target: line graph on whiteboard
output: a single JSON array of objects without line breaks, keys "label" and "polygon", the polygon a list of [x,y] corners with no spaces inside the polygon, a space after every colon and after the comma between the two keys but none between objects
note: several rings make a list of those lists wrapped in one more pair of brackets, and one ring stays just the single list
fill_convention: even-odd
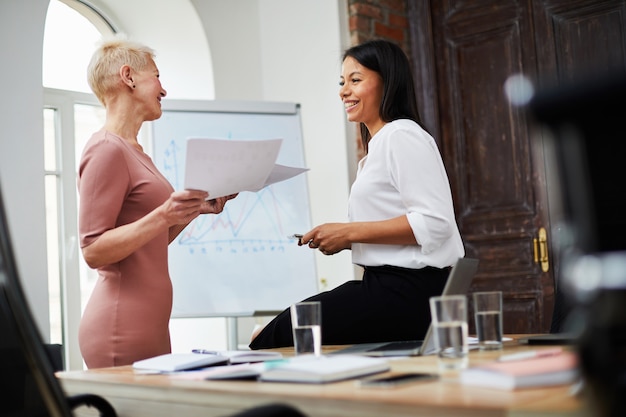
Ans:
[{"label": "line graph on whiteboard", "polygon": [[[275,254],[284,253],[287,245],[294,246],[294,241],[287,238],[290,234],[302,232],[302,226],[308,226],[308,218],[303,222],[302,213],[306,213],[306,186],[303,175],[289,180],[271,185],[257,192],[243,192],[227,203],[222,213],[218,214],[201,215],[188,225],[172,244],[178,246],[177,250],[183,249],[190,254],[207,254],[211,253],[228,254]],[[184,142],[171,140],[156,159],[162,173],[176,189],[181,189],[184,177]]]},{"label": "line graph on whiteboard", "polygon": [[177,239],[179,245],[187,247],[192,251],[199,247],[201,251],[206,251],[208,245],[218,252],[227,251],[231,253],[239,252],[258,251],[283,252],[285,244],[291,242],[286,238],[290,231],[285,228],[284,224],[290,208],[274,194],[273,186],[270,186],[256,193],[243,192],[234,200],[228,202],[223,212],[218,215],[204,215],[194,220]]}]

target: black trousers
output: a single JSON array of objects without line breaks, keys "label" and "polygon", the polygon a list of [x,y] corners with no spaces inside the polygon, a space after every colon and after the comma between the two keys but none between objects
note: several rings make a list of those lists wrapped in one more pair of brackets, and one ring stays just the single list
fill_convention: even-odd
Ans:
[{"label": "black trousers", "polygon": [[[335,289],[312,296],[304,301],[320,301],[322,306],[322,344],[327,345],[337,345],[376,342],[423,339],[431,320],[429,305],[429,298],[441,294],[445,285],[450,268],[441,269],[430,267],[420,269],[410,269],[391,266],[365,267],[363,279],[346,282]],[[248,346],[252,349],[264,349],[293,346],[290,311],[286,309],[273,319]]]}]

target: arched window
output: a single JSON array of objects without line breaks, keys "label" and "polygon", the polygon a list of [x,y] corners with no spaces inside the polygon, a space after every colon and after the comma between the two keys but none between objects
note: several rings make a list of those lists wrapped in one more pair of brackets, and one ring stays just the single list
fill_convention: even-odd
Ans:
[{"label": "arched window", "polygon": [[[86,73],[87,65],[97,42],[105,35],[112,35],[115,31],[112,25],[100,14],[94,9],[77,0],[51,0],[48,9],[44,37],[43,60],[43,83],[44,87],[88,93],[92,93],[87,84]],[[88,13],[90,19],[81,13]]]}]

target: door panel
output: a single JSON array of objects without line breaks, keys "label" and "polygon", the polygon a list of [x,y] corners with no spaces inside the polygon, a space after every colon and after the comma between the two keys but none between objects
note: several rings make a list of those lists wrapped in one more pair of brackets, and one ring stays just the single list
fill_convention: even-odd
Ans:
[{"label": "door panel", "polygon": [[535,28],[537,35],[537,44],[538,66],[541,76],[538,80],[540,85],[548,87],[556,83],[560,84],[586,78],[595,74],[624,69],[626,53],[626,0],[585,0],[581,1],[571,0],[535,0],[533,4]]},{"label": "door panel", "polygon": [[537,211],[537,200],[533,183],[533,164],[524,112],[509,103],[502,88],[508,77],[533,67],[533,38],[527,36],[530,25],[529,9],[514,2],[480,1],[432,1],[431,5],[435,68],[437,76],[440,142],[445,162],[449,172],[460,226],[468,255],[482,260],[471,291],[498,289],[504,291],[505,307],[505,333],[519,333],[545,330],[550,317],[544,306],[551,307],[551,288],[543,288],[541,269],[533,261],[533,238],[541,218]]}]

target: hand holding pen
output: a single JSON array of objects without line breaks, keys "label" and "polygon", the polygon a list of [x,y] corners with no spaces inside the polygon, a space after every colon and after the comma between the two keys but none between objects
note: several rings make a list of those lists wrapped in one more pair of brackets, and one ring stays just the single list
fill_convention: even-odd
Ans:
[{"label": "hand holding pen", "polygon": [[318,244],[317,244],[311,239],[306,242],[302,242],[304,241],[302,240],[304,235],[300,234],[296,234],[289,236],[289,238],[294,239],[298,239],[298,246],[302,246],[306,245],[310,246],[308,247],[314,249],[318,249],[324,254],[328,255],[331,253],[328,253],[321,249]]},{"label": "hand holding pen", "polygon": [[332,255],[346,249],[350,249],[352,243],[345,238],[348,234],[346,228],[351,226],[345,223],[327,223],[317,226],[305,234],[295,234],[291,237],[298,240],[298,246],[308,245],[310,249],[318,249],[325,255]]},{"label": "hand holding pen", "polygon": [[303,235],[301,234],[294,234],[287,237],[290,239],[297,239],[298,241],[298,245],[301,246],[303,245],[302,241]]}]

